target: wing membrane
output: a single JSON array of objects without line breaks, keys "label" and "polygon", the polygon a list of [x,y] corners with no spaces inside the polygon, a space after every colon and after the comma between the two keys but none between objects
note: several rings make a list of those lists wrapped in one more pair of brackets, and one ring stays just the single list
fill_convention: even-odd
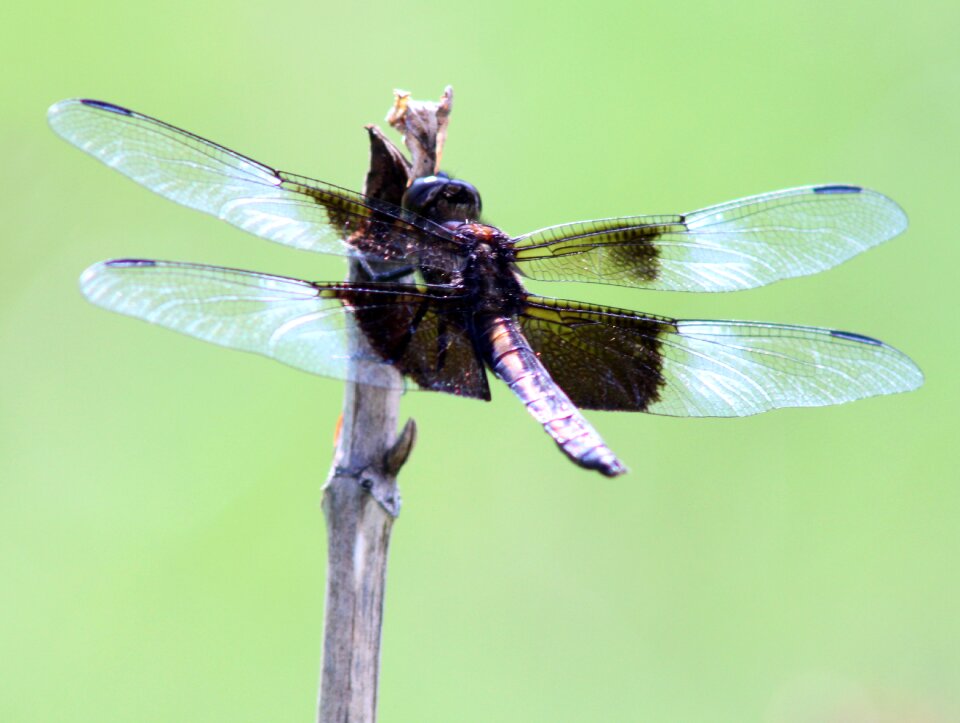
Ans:
[{"label": "wing membrane", "polygon": [[448,232],[441,227],[395,206],[316,180],[279,171],[212,142],[148,116],[104,102],[87,100],[68,100],[52,105],[47,117],[54,131],[77,147],[149,189],[182,205],[211,214],[262,238],[304,250],[337,254],[364,253],[382,260],[392,260],[451,268],[458,248]]},{"label": "wing membrane", "polygon": [[383,284],[313,283],[290,278],[197,264],[141,260],[118,260],[99,263],[86,270],[80,280],[81,291],[95,304],[226,347],[257,353],[312,373],[389,388],[422,388],[470,397],[489,398],[484,370],[461,323],[461,305],[458,298],[432,294],[427,288],[415,285]]},{"label": "wing membrane", "polygon": [[580,408],[641,411],[672,416],[713,417],[746,416],[782,407],[822,406],[915,389],[923,383],[922,372],[906,355],[879,341],[859,335],[818,328],[750,322],[667,319],[616,309],[529,296],[520,320],[524,334],[556,381]]},{"label": "wing membrane", "polygon": [[754,288],[782,279],[822,272],[904,231],[908,222],[900,206],[880,193],[855,186],[834,185],[801,187],[757,195],[677,216],[640,216],[558,225],[516,238],[516,259],[523,273],[539,280],[596,282],[653,289],[712,292]]}]

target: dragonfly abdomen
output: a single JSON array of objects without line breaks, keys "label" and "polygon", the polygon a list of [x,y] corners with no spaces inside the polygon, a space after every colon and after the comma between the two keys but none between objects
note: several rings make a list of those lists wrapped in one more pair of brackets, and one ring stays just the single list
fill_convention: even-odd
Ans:
[{"label": "dragonfly abdomen", "polygon": [[531,416],[538,421],[566,455],[577,464],[585,468],[596,470],[607,476],[616,476],[628,471],[565,393],[556,383],[517,327],[514,319],[503,316],[491,316],[482,324],[481,335],[487,341],[486,360],[496,375],[507,383],[511,390],[522,400]]}]

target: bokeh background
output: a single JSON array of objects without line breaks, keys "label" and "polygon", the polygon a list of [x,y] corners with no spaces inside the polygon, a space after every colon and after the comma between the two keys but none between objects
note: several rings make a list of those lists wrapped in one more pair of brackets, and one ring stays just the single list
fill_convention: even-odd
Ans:
[{"label": "bokeh background", "polygon": [[340,279],[344,263],[275,246],[152,195],[65,144],[45,126],[46,106],[68,96],[98,97],[142,110],[285,169],[359,188],[368,158],[363,123],[381,121],[396,86],[432,99],[450,82],[457,92],[445,165],[481,188],[489,220],[514,233],[570,220],[636,213],[682,211],[766,190],[818,182],[854,182],[882,190],[906,207],[912,222],[907,234],[829,273],[734,295],[675,295],[584,286],[536,290],[667,314],[827,325],[877,336],[912,354],[928,375],[924,389],[828,409],[786,410],[740,421],[680,420],[611,413],[589,415],[633,473],[612,481],[571,466],[504,388],[489,405],[421,393],[404,398],[403,413],[418,419],[422,438],[401,479],[405,505],[392,541],[379,701],[382,721],[709,721],[931,723],[960,720],[960,485],[957,179],[960,166],[960,5],[954,2],[529,3],[143,2],[12,3],[1,11],[0,193],[3,211],[0,323],[0,721],[306,721],[313,717],[320,651],[325,555],[321,499],[342,387],[263,359],[210,346],[87,305],[76,290],[77,275],[93,261],[121,255],[190,260],[319,279]]}]

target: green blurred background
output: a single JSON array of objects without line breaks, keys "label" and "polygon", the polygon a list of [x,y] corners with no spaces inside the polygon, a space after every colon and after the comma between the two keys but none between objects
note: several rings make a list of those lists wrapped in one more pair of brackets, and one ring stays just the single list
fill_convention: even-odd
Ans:
[{"label": "green blurred background", "polygon": [[903,205],[912,219],[907,234],[829,273],[729,296],[671,295],[583,286],[536,290],[667,314],[827,325],[877,336],[912,354],[928,375],[921,391],[834,408],[783,411],[744,420],[700,421],[599,413],[589,415],[633,473],[611,481],[571,465],[504,388],[490,405],[424,394],[406,396],[402,411],[420,422],[421,440],[401,479],[405,506],[394,533],[387,597],[380,700],[382,721],[595,721],[936,722],[960,720],[960,474],[957,291],[960,235],[954,225],[960,164],[960,6],[956,2],[515,4],[155,2],[105,1],[8,5],[0,28],[3,231],[0,335],[0,721],[307,721],[313,716],[320,650],[325,554],[320,495],[342,397],[341,385],[101,311],[81,300],[76,277],[91,262],[118,255],[190,260],[319,279],[342,278],[343,261],[284,249],[157,198],[60,141],[45,125],[46,106],[67,96],[99,97],[147,112],[285,169],[359,188],[368,158],[363,123],[381,121],[396,86],[433,99],[450,82],[457,92],[445,162],[482,190],[488,219],[512,233],[588,217],[684,210],[794,184],[847,181],[879,188]]}]

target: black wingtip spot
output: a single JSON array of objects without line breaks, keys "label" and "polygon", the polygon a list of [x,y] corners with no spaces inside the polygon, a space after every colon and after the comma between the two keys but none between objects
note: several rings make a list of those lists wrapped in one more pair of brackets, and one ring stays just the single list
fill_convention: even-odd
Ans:
[{"label": "black wingtip spot", "polygon": [[157,265],[155,261],[144,259],[116,259],[105,262],[105,266],[112,268],[126,268],[149,267],[153,267]]},{"label": "black wingtip spot", "polygon": [[863,191],[863,187],[848,185],[825,185],[812,188],[815,194],[848,194],[859,193]]},{"label": "black wingtip spot", "polygon": [[131,110],[107,102],[89,99],[80,99],[82,104],[106,111],[128,116],[134,114]]},{"label": "black wingtip spot", "polygon": [[834,330],[829,333],[835,337],[842,339],[869,344],[877,346],[883,346],[883,342],[873,338],[850,332],[838,331]]}]

